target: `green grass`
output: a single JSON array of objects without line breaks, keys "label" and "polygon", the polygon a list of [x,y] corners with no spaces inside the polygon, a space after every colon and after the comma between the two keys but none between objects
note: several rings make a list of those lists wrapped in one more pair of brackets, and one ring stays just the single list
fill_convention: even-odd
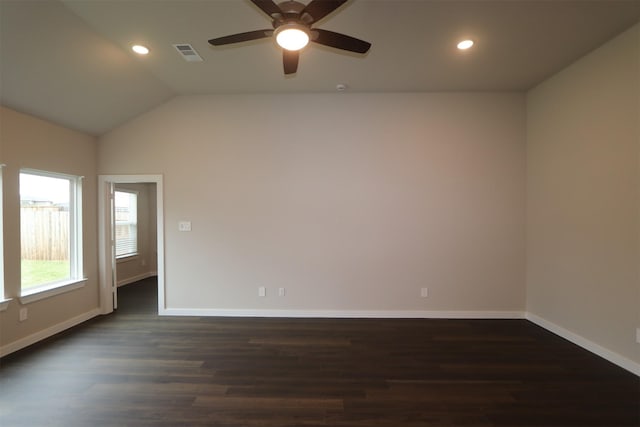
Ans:
[{"label": "green grass", "polygon": [[21,264],[22,286],[23,289],[37,286],[69,278],[70,274],[70,265],[69,261],[52,261],[22,260]]}]

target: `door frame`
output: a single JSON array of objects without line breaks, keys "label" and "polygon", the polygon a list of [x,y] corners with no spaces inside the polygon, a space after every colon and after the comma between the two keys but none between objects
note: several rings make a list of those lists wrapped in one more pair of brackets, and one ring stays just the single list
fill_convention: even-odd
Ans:
[{"label": "door frame", "polygon": [[149,183],[156,183],[157,264],[158,286],[158,314],[163,315],[166,309],[165,300],[164,237],[163,175],[98,175],[98,223],[99,233],[98,237],[99,247],[99,297],[101,314],[107,314],[114,311],[114,295],[117,291],[114,272],[115,260],[114,243],[112,238],[114,226],[111,207],[111,191],[114,184]]}]

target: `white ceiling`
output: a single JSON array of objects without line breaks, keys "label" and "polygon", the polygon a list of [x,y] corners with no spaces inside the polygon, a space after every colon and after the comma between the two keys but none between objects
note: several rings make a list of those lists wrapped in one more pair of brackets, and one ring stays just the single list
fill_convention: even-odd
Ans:
[{"label": "white ceiling", "polygon": [[[101,134],[178,94],[325,92],[335,90],[336,84],[343,83],[353,92],[460,91],[525,91],[640,20],[640,0],[352,0],[318,23],[319,27],[353,36],[373,43],[369,54],[360,56],[312,44],[302,52],[297,75],[283,76],[281,53],[270,39],[217,48],[209,46],[207,39],[256,29],[271,28],[268,18],[248,0],[0,0],[0,101],[7,106],[94,134]],[[205,61],[200,63],[186,63],[171,45],[175,43],[191,43]],[[477,45],[469,52],[460,52],[454,46],[460,38],[473,38]],[[133,43],[146,44],[152,51],[147,57],[138,57],[129,50]]]}]

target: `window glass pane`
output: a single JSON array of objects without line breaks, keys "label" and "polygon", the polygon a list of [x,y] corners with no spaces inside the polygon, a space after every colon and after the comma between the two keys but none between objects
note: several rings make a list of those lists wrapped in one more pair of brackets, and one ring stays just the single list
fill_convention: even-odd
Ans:
[{"label": "window glass pane", "polygon": [[72,183],[70,179],[26,173],[20,173],[21,225],[21,287],[25,289],[60,281],[72,279],[71,260],[72,203],[71,193]]},{"label": "window glass pane", "polygon": [[137,194],[129,192],[115,191],[115,226],[116,258],[134,255],[138,253],[137,242]]}]

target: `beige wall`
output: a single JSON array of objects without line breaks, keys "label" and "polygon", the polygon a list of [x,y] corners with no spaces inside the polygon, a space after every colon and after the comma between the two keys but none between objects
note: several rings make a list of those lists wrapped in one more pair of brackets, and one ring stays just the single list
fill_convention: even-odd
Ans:
[{"label": "beige wall", "polygon": [[[97,145],[95,138],[0,106],[0,139],[2,146],[0,163],[6,163],[3,176],[4,220],[4,250],[5,296],[12,299],[6,311],[0,313],[0,349],[43,332],[74,319],[83,317],[98,307],[96,224],[96,191]],[[22,167],[83,176],[83,213],[84,271],[88,281],[83,288],[28,304],[28,319],[22,323],[18,321],[20,285],[20,238],[19,171]]]},{"label": "beige wall", "polygon": [[118,287],[127,284],[152,276],[157,273],[157,265],[156,208],[155,197],[156,191],[155,184],[143,183],[132,184],[116,184],[114,188],[125,190],[135,191],[138,196],[137,200],[138,204],[137,208],[138,250],[137,256],[124,258],[117,261],[116,267]]},{"label": "beige wall", "polygon": [[[494,311],[522,311],[524,307],[524,255],[525,123],[524,96],[516,94],[317,94],[309,95],[261,95],[195,96],[177,98],[100,138],[100,174],[160,173],[164,174],[166,288],[167,306],[171,309],[248,309],[388,311],[427,310]],[[192,221],[193,232],[178,232],[178,221]],[[267,286],[267,298],[258,298],[258,286]],[[420,287],[429,287],[429,298],[419,298]],[[286,287],[286,297],[276,297],[278,287]]]},{"label": "beige wall", "polygon": [[640,347],[635,341],[636,328],[640,327],[640,252],[639,248],[640,222],[640,169],[638,161],[640,153],[639,109],[640,101],[640,25],[636,26],[530,91],[527,97],[527,311],[635,362],[640,362]]}]

